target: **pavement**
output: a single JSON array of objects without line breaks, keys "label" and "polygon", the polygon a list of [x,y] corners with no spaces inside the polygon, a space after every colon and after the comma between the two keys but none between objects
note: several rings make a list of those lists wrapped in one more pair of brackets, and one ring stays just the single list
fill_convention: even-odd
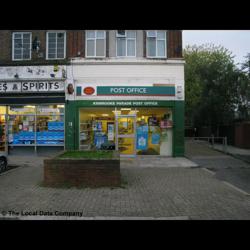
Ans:
[{"label": "pavement", "polygon": [[[214,176],[218,179],[224,181],[231,184],[247,193],[250,194],[250,163],[243,159],[244,157],[248,158],[250,155],[250,150],[246,150],[237,148],[236,147],[228,146],[228,154],[224,154],[222,145],[214,145],[215,151],[208,142],[200,141],[194,141],[188,140],[185,145],[186,151],[186,156],[191,160],[198,164],[201,168],[205,168],[213,172]],[[240,153],[241,158],[237,157]]]},{"label": "pavement", "polygon": [[[228,145],[226,149],[226,153],[236,158],[248,162],[246,163],[250,163],[250,149],[244,149],[236,147],[229,145]],[[213,148],[221,152],[224,152],[225,148],[220,144],[214,144]]]},{"label": "pavement", "polygon": [[188,168],[193,167],[198,167],[198,164],[190,160],[185,157],[174,157],[176,158],[170,157],[160,156],[150,155],[152,156],[146,155],[139,155],[134,158],[123,158],[121,164],[121,168],[125,168],[130,167],[135,168],[133,167],[144,168],[159,168],[180,167],[184,167]]},{"label": "pavement", "polygon": [[[43,157],[23,157],[19,156],[10,158],[11,165],[16,163],[19,167],[0,175],[0,218],[5,219],[40,220],[44,219],[57,220],[63,219],[72,220],[166,220],[215,220],[250,219],[250,195],[215,177],[214,172],[209,170],[205,167],[197,167],[198,163],[187,166],[173,165],[174,158],[161,157],[161,164],[154,165],[155,159],[148,157],[140,159],[145,162],[151,162],[152,166],[143,167],[138,165],[139,160],[132,161],[122,160],[121,164],[122,188],[48,188],[42,186],[43,174]],[[192,160],[175,159],[183,163],[192,162]],[[219,159],[224,159],[225,155],[221,154]],[[210,160],[214,159],[210,151]],[[216,156],[220,152],[215,151]]]}]

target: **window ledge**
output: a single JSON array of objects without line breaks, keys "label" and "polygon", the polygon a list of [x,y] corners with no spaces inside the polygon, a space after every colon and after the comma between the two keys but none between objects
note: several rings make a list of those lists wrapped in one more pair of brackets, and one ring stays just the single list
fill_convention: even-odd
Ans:
[{"label": "window ledge", "polygon": [[185,62],[183,58],[164,59],[160,59],[150,58],[151,59],[145,58],[72,58],[71,61],[72,64],[76,65],[87,64],[91,65],[92,64],[115,64],[122,64],[129,65],[127,64],[134,65],[132,64],[137,65],[143,64],[141,65],[150,64],[185,64]]}]

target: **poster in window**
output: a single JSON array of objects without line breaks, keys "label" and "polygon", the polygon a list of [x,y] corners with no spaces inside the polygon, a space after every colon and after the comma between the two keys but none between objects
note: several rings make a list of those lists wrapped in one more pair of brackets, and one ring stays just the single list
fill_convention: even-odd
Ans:
[{"label": "poster in window", "polygon": [[142,126],[137,127],[137,132],[136,145],[136,149],[139,150],[147,150],[148,146],[148,126],[146,125]]},{"label": "poster in window", "polygon": [[163,120],[160,122],[160,126],[163,130],[163,128],[167,128],[168,127],[168,123],[167,120]]},{"label": "poster in window", "polygon": [[158,133],[154,133],[152,134],[151,143],[157,145],[160,143],[160,134]]},{"label": "poster in window", "polygon": [[136,145],[137,144],[136,146],[137,150],[147,150],[148,146],[148,133],[140,133],[142,134],[137,134],[137,141]]},{"label": "poster in window", "polygon": [[108,141],[113,141],[114,139],[114,123],[109,123],[107,124],[107,128],[108,132],[107,130],[108,134]]},{"label": "poster in window", "polygon": [[148,121],[148,125],[151,126],[157,126],[158,124],[157,118],[155,117],[149,117]]},{"label": "poster in window", "polygon": [[98,122],[97,121],[96,126],[97,131],[102,131],[102,122]]},{"label": "poster in window", "polygon": [[168,141],[168,137],[167,130],[163,130],[161,135],[161,139],[162,143],[167,142]]}]

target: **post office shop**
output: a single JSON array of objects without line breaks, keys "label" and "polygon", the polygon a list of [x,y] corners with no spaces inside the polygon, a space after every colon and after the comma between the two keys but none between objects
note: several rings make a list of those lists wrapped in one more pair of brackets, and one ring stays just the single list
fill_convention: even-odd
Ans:
[{"label": "post office shop", "polygon": [[173,122],[172,109],[168,108],[154,108],[136,107],[108,108],[79,108],[79,150],[96,150],[105,149],[112,150],[116,149],[119,150],[122,156],[147,155],[161,155],[172,156],[172,140],[173,134],[172,130]]},{"label": "post office shop", "polygon": [[[27,82],[24,81],[20,82],[4,83],[9,88],[1,91],[0,104],[0,151],[6,151],[10,154],[20,154],[24,155],[32,153],[43,153],[48,154],[63,150],[64,148],[64,124],[65,94],[64,81],[31,81]],[[16,92],[12,91],[9,89],[13,90],[13,86],[20,91]],[[39,86],[44,88],[38,90]],[[27,87],[29,91],[25,91]],[[35,89],[30,90],[35,87]]]},{"label": "post office shop", "polygon": [[[110,86],[102,86],[78,85],[76,88],[76,101],[67,101],[66,108],[66,149],[73,150],[119,150],[121,157],[134,157],[140,155],[181,156],[184,154],[184,101],[175,101],[175,85],[161,86],[127,87],[124,86],[115,88]],[[108,97],[112,94],[112,98]],[[169,96],[173,99],[170,100]]]}]

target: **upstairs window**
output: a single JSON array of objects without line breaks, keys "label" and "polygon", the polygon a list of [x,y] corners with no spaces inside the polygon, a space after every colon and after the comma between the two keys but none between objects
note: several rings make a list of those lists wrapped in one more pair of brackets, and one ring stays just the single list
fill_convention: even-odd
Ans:
[{"label": "upstairs window", "polygon": [[12,59],[15,60],[30,60],[31,58],[31,35],[32,37],[31,32],[14,32],[12,38]]},{"label": "upstairs window", "polygon": [[90,31],[86,31],[86,57],[105,57],[106,43],[106,32],[104,31],[92,30],[88,30]]},{"label": "upstairs window", "polygon": [[47,32],[47,45],[46,58],[49,59],[65,59],[66,51],[66,33],[64,32],[58,31],[54,32],[54,31],[52,32]]},{"label": "upstairs window", "polygon": [[147,31],[147,57],[152,58],[166,58],[166,31]]},{"label": "upstairs window", "polygon": [[136,31],[132,31],[118,30],[116,34],[117,53],[117,57],[135,57],[136,55]]}]

